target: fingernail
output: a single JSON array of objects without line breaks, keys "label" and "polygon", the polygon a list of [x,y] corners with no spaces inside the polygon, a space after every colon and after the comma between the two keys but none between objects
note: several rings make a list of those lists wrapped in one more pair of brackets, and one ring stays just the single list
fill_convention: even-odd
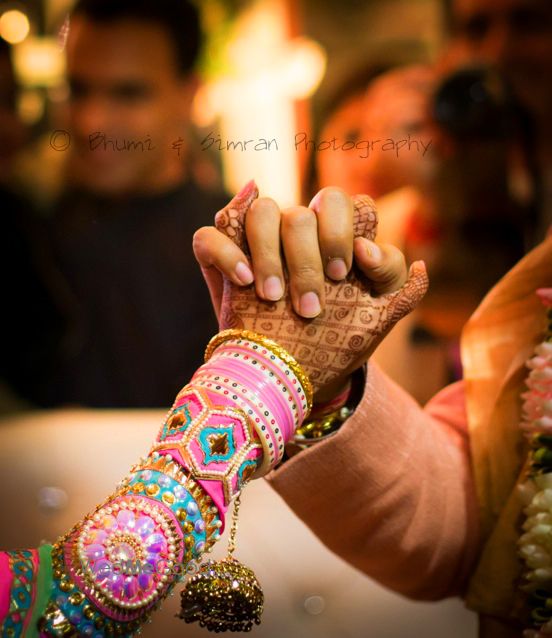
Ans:
[{"label": "fingernail", "polygon": [[367,252],[370,258],[375,262],[381,261],[382,255],[381,250],[377,244],[367,239],[366,246]]},{"label": "fingernail", "polygon": [[283,295],[283,289],[281,281],[279,277],[275,276],[270,276],[265,280],[263,288],[264,294],[266,298],[275,301],[279,300]]},{"label": "fingernail", "polygon": [[347,275],[347,268],[346,264],[344,260],[340,258],[333,258],[328,261],[326,269],[326,273],[331,279],[336,280],[340,280],[344,279]]},{"label": "fingernail", "polygon": [[321,310],[320,302],[318,297],[316,293],[312,292],[308,292],[303,294],[300,299],[300,313],[303,317],[310,318],[317,316]]},{"label": "fingernail", "polygon": [[248,285],[252,283],[254,279],[254,275],[248,265],[243,262],[238,262],[235,268],[235,273],[240,282],[245,285]]},{"label": "fingernail", "polygon": [[250,180],[238,193],[235,197],[243,200],[247,199],[257,188],[254,180]]},{"label": "fingernail", "polygon": [[312,199],[310,202],[308,207],[313,210],[317,211],[318,209],[321,197],[321,191],[319,191]]}]

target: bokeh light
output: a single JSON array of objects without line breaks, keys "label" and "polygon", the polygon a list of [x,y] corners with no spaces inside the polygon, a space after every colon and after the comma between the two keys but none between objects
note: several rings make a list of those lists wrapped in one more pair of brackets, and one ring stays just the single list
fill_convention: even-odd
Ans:
[{"label": "bokeh light", "polygon": [[22,11],[15,9],[11,9],[4,12],[0,17],[0,36],[10,44],[17,44],[23,41],[28,36],[30,29],[30,24],[27,16]]}]

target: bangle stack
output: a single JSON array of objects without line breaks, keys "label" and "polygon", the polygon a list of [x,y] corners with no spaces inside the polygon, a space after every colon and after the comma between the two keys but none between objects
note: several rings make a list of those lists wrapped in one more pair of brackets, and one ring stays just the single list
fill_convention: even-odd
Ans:
[{"label": "bangle stack", "polygon": [[265,475],[283,459],[285,443],[292,438],[296,429],[309,413],[312,403],[312,389],[308,378],[293,357],[274,342],[260,335],[246,331],[228,330],[213,337],[206,350],[206,363],[199,368],[189,384],[178,395],[162,426],[152,450],[160,454],[168,454],[188,470],[211,497],[219,512],[224,527],[225,513],[231,501],[251,478]]},{"label": "bangle stack", "polygon": [[[253,476],[264,475],[282,459],[285,445],[308,414],[312,404],[312,388],[306,375],[293,357],[275,343],[255,333],[231,330],[218,334],[207,347],[206,362],[180,393],[166,416],[150,453],[133,468],[114,493],[52,546],[52,582],[49,602],[38,626],[43,636],[130,636],[135,633],[197,559],[219,539],[230,502]],[[259,620],[264,596],[253,574],[233,557],[237,511],[235,507],[227,560],[202,566],[183,598],[183,618],[187,621],[197,620],[219,632],[226,629],[248,629]]]}]

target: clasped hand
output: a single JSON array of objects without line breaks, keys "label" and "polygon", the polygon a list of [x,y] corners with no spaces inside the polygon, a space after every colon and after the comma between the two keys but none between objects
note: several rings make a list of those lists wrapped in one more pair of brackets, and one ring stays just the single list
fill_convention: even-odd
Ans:
[{"label": "clasped hand", "polygon": [[194,251],[208,285],[220,328],[243,328],[263,334],[275,340],[295,357],[308,373],[318,397],[330,395],[339,388],[353,371],[365,362],[395,323],[415,307],[427,290],[428,280],[423,262],[414,262],[408,270],[402,253],[397,247],[376,243],[377,215],[373,201],[365,195],[349,196],[339,188],[326,188],[317,193],[308,207],[298,206],[282,209],[270,198],[260,198],[255,183],[250,181],[216,217],[214,226],[201,228],[194,235]]}]

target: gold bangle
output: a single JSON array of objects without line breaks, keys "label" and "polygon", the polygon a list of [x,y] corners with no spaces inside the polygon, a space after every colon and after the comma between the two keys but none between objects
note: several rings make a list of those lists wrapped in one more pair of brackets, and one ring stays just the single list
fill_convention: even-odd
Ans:
[{"label": "gold bangle", "polygon": [[352,414],[353,410],[345,406],[335,410],[328,414],[304,423],[300,427],[296,429],[293,441],[297,443],[309,444],[322,439],[336,432],[347,418]]},{"label": "gold bangle", "polygon": [[217,348],[224,342],[234,339],[246,339],[255,343],[263,346],[286,363],[292,370],[300,382],[305,393],[308,413],[311,411],[313,402],[313,388],[309,378],[301,366],[291,354],[276,342],[260,334],[248,330],[234,329],[228,329],[220,332],[211,339],[206,348],[204,357],[205,363],[209,360]]}]

